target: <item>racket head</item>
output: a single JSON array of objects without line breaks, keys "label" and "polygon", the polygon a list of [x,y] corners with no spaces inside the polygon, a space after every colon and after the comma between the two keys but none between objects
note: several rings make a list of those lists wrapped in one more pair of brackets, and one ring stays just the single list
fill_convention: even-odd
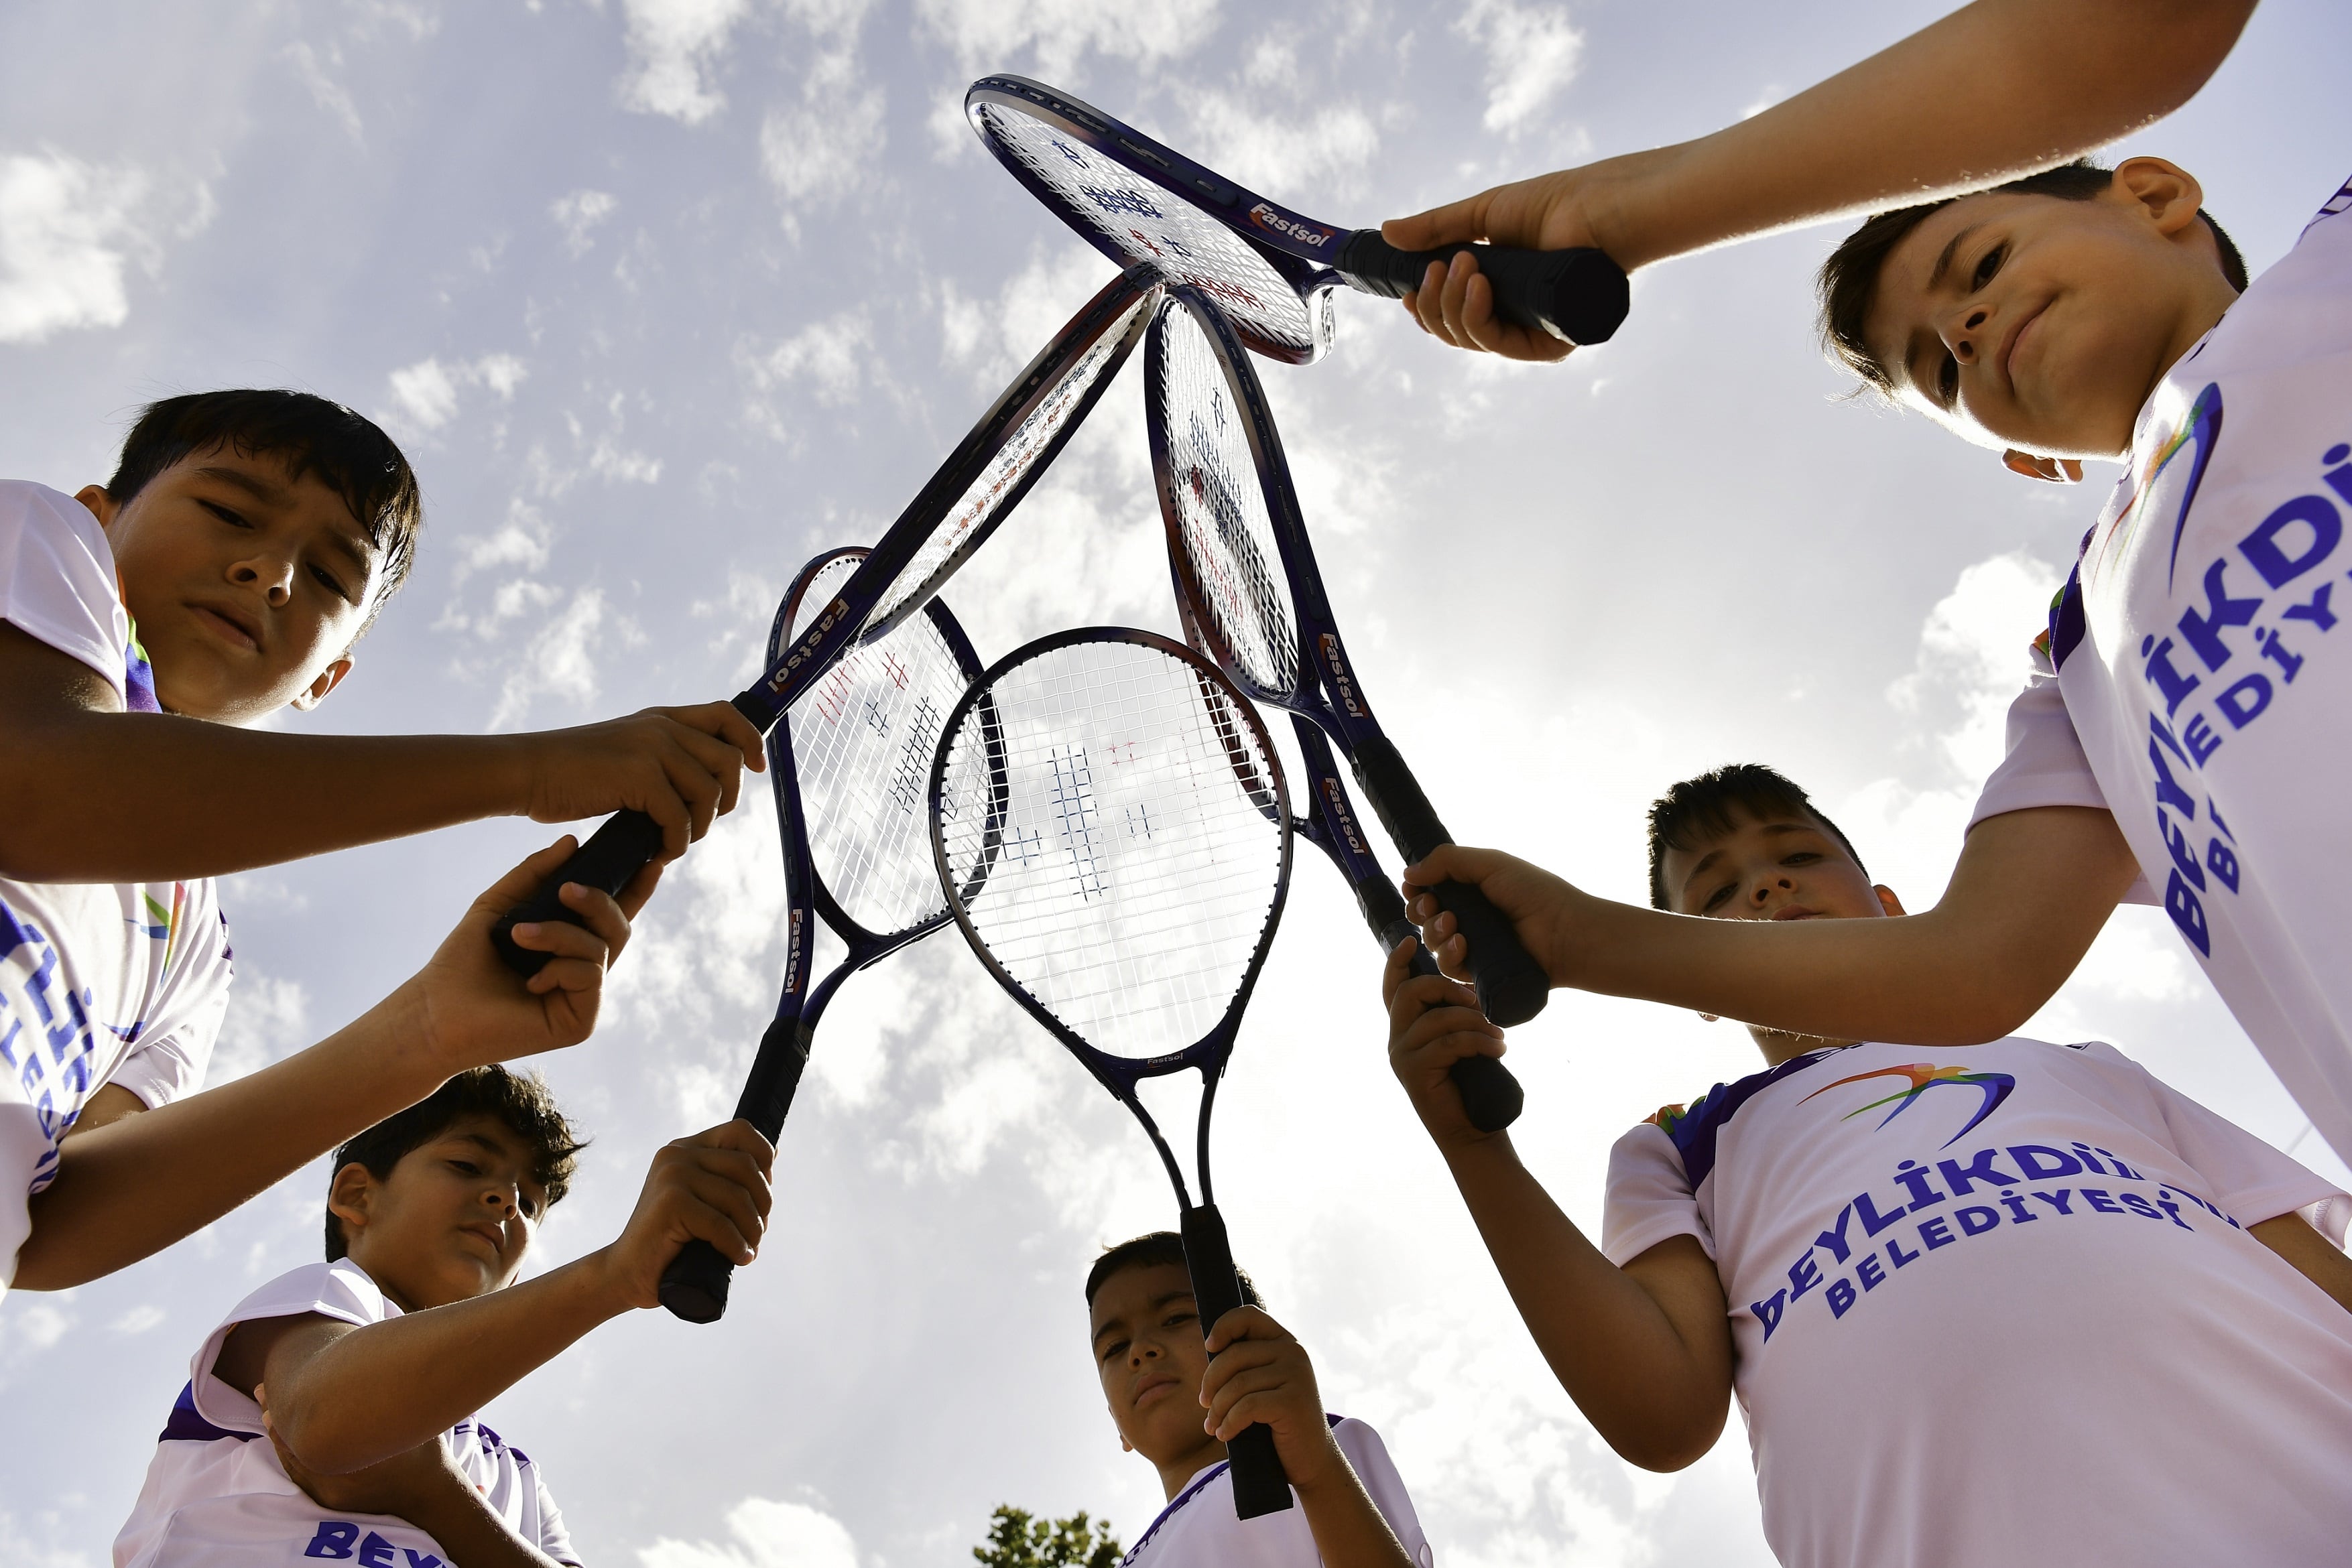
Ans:
[{"label": "racket head", "polygon": [[858,602],[870,591],[873,605],[858,629],[861,643],[885,637],[929,599],[988,538],[1054,460],[1109,386],[1145,329],[1159,287],[1151,270],[1135,267],[1114,278],[1079,308],[988,410],[872,553],[877,570],[888,576],[859,586]]},{"label": "racket head", "polygon": [[[1342,232],[1314,228],[1130,126],[1054,88],[1017,75],[982,78],[967,91],[966,113],[985,146],[1030,193],[1085,239],[1122,267],[1149,266],[1168,279],[1202,288],[1224,304],[1251,349],[1286,363],[1310,363],[1328,350],[1333,331],[1331,293],[1343,280],[1332,267],[1310,255],[1318,248],[1335,251]],[[1321,243],[1296,255],[1255,238],[1241,225],[1254,219],[1263,227],[1268,218],[1286,225],[1286,235],[1313,234]]]},{"label": "racket head", "polygon": [[[865,962],[945,923],[949,916],[928,848],[924,790],[941,727],[981,668],[971,643],[943,601],[935,597],[884,637],[852,647],[799,697],[769,738],[772,776],[787,859],[797,854],[809,872],[816,908],[851,946],[853,963]],[[805,566],[780,608],[771,643],[772,653],[790,643],[842,591],[869,556],[866,548],[853,547],[827,552]]]},{"label": "racket head", "polygon": [[1181,644],[1146,631],[1092,627],[1054,633],[1014,650],[975,681],[948,722],[929,778],[929,823],[936,866],[952,915],[991,975],[1131,1107],[1140,1080],[1196,1067],[1214,1082],[1277,925],[1292,866],[1288,791],[1271,740],[1251,705],[1221,672]]},{"label": "racket head", "polygon": [[1172,288],[1155,313],[1146,344],[1146,421],[1157,492],[1168,537],[1171,572],[1190,637],[1254,698],[1320,717],[1325,708],[1307,638],[1310,620],[1328,624],[1318,596],[1302,606],[1297,591],[1303,564],[1307,587],[1320,591],[1280,442],[1260,386],[1228,319],[1196,290]]}]

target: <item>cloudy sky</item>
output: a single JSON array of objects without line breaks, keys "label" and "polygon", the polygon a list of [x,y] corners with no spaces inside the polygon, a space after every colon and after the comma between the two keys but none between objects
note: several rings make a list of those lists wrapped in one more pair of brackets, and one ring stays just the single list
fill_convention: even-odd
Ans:
[{"label": "cloudy sky", "polygon": [[[219,384],[299,385],[352,402],[394,431],[421,469],[431,514],[419,567],[333,701],[296,727],[372,732],[549,727],[736,689],[783,584],[813,551],[877,535],[958,434],[1108,268],[984,158],[958,111],[971,78],[1013,68],[1064,85],[1311,212],[1370,222],[1514,175],[1700,133],[1768,104],[1926,22],[1937,0],[1407,5],[1390,0],[318,0],[312,5],[24,0],[0,10],[0,472],[71,488],[99,478],[142,401]],[[1458,834],[1527,852],[1601,892],[1640,897],[1642,806],[1673,779],[1728,759],[1769,759],[1810,786],[1916,908],[1936,897],[2043,602],[2105,486],[2032,488],[1926,424],[1850,402],[1809,342],[1807,276],[1836,233],[1816,230],[1657,268],[1616,342],[1551,371],[1480,362],[1429,346],[1392,308],[1343,297],[1339,347],[1316,368],[1265,368],[1365,685]],[[1120,1452],[1090,1373],[1078,1283],[1098,1245],[1172,1220],[1170,1195],[1133,1124],[941,937],[853,982],[829,1019],[782,1153],[772,1239],[715,1328],[641,1313],[588,1339],[487,1412],[544,1466],[589,1561],[655,1568],[874,1568],[962,1561],[996,1503],[1107,1516],[1129,1540],[1160,1507],[1150,1468]],[[1237,1251],[1317,1357],[1328,1403],[1383,1430],[1444,1562],[1465,1564],[1765,1563],[1742,1433],[1679,1477],[1639,1473],[1610,1456],[1543,1370],[1384,1063],[1374,955],[1335,879],[1307,861],[1220,1109],[1220,1171]],[[310,1170],[172,1251],[95,1286],[0,1305],[0,1405],[42,1423],[0,1477],[0,1538],[41,1568],[103,1563],[195,1343],[236,1297],[315,1253],[322,1170]],[[672,878],[617,976],[610,1024],[546,1071],[597,1145],[541,1248],[557,1261],[611,1239],[658,1143],[724,1116],[778,979],[773,828],[764,802],[729,820]],[[333,1029],[412,971],[476,890],[551,831],[504,821],[232,880],[239,977],[215,1076],[248,1071]],[[2200,99],[2132,145],[2188,165],[2259,270],[2352,165],[2351,16],[2327,0],[2272,0]],[[1108,621],[1173,630],[1133,371],[950,598],[987,658],[1055,626]],[[1759,1065],[1744,1034],[1663,1009],[1564,995],[1511,1043],[1530,1098],[1518,1145],[1573,1215],[1595,1227],[1607,1145],[1640,1116]],[[2113,1040],[2169,1081],[2322,1169],[2338,1171],[2161,921],[2126,910],[2031,1033]]]}]

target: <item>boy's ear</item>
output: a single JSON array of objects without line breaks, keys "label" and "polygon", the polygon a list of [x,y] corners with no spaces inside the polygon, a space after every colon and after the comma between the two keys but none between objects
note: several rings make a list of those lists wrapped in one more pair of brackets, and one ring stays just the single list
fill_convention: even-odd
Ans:
[{"label": "boy's ear", "polygon": [[337,1171],[331,1183],[328,1208],[343,1224],[345,1247],[347,1253],[358,1232],[368,1221],[370,1206],[375,1183],[373,1174],[362,1163],[352,1161]]},{"label": "boy's ear", "polygon": [[2201,184],[2188,172],[2162,158],[2137,157],[2124,161],[2114,171],[2110,189],[2115,196],[2144,211],[2160,233],[2176,235],[2196,221],[2202,201]]},{"label": "boy's ear", "polygon": [[103,486],[94,484],[86,486],[75,493],[75,499],[84,506],[99,521],[102,528],[110,527],[120,507]]},{"label": "boy's ear", "polygon": [[311,711],[350,674],[354,659],[348,653],[326,667],[308,688],[294,697],[289,705],[299,711]]},{"label": "boy's ear", "polygon": [[2028,478],[2049,483],[2070,484],[2081,482],[2083,475],[2081,462],[2071,458],[2053,458],[2029,454],[2013,447],[2003,452],[2002,464],[2011,472]]},{"label": "boy's ear", "polygon": [[1894,890],[1883,884],[1875,884],[1873,889],[1885,914],[1890,916],[1903,916],[1907,913]]}]

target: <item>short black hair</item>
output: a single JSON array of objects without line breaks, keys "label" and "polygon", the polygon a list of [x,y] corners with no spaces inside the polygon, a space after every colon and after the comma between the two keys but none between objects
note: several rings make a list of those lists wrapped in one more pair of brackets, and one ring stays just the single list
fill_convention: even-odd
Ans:
[{"label": "short black hair", "polygon": [[[1126,1270],[1170,1265],[1189,1267],[1182,1239],[1178,1232],[1163,1230],[1142,1235],[1106,1249],[1090,1269],[1085,1285],[1085,1299],[1089,1311],[1102,1285],[1113,1275]],[[1264,1302],[1246,1271],[1237,1270],[1244,1304],[1263,1308]]]},{"label": "short black hair", "polygon": [[1668,850],[1690,851],[1703,841],[1735,831],[1734,809],[1759,818],[1769,813],[1801,813],[1819,824],[1867,874],[1861,859],[1843,832],[1815,806],[1802,789],[1767,764],[1746,763],[1725,766],[1676,783],[1651,805],[1647,818],[1650,900],[1654,907],[1670,912],[1672,905],[1664,879],[1664,860]]},{"label": "short black hair", "polygon": [[[493,1117],[525,1141],[533,1154],[533,1177],[541,1186],[550,1207],[565,1197],[585,1141],[575,1134],[538,1072],[517,1073],[495,1063],[460,1072],[423,1101],[361,1132],[335,1151],[330,1173],[330,1186],[343,1169],[357,1163],[380,1180],[387,1178],[403,1157],[437,1137],[461,1119],[477,1114]],[[349,1254],[341,1222],[330,1207],[325,1218],[326,1259],[331,1262]]]},{"label": "short black hair", "polygon": [[[2085,158],[1979,191],[1875,214],[1847,236],[1822,264],[1817,280],[1822,343],[1831,358],[1883,395],[1894,395],[1895,377],[1864,342],[1864,330],[1883,267],[1891,252],[1930,214],[1971,194],[2028,193],[2076,202],[2094,200],[2111,186],[2113,171]],[[2249,287],[2247,269],[2239,248],[2208,212],[2198,212],[2217,243],[2222,273],[2233,288],[2242,293]]]},{"label": "short black hair", "polygon": [[117,507],[126,505],[154,477],[193,454],[229,447],[243,456],[272,455],[284,461],[295,479],[312,476],[339,495],[381,555],[382,570],[362,629],[362,633],[413,567],[416,538],[424,521],[421,495],[414,471],[397,445],[379,427],[352,409],[311,393],[286,390],[231,389],[170,397],[145,405],[125,438],[115,472],[104,487]]}]

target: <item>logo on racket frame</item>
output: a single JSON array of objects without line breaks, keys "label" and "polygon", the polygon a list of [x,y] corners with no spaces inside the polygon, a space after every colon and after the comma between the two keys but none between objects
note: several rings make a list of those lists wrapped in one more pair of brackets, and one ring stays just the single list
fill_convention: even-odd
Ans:
[{"label": "logo on racket frame", "polygon": [[1347,670],[1337,632],[1326,631],[1320,634],[1317,643],[1318,650],[1339,703],[1349,716],[1363,719],[1370,718],[1369,710],[1358,695]]},{"label": "logo on racket frame", "polygon": [[1333,236],[1332,231],[1318,229],[1308,224],[1285,214],[1265,203],[1260,201],[1247,214],[1252,223],[1258,226],[1310,246],[1320,246],[1328,244]]},{"label": "logo on racket frame", "polygon": [[763,682],[772,693],[781,695],[791,683],[794,672],[822,650],[829,633],[847,614],[846,598],[836,598],[827,608],[799,645]]},{"label": "logo on racket frame", "polygon": [[1321,789],[1333,820],[1337,822],[1351,852],[1369,858],[1370,853],[1359,832],[1356,821],[1347,801],[1343,787],[1336,778],[1328,776],[1321,780]]}]

